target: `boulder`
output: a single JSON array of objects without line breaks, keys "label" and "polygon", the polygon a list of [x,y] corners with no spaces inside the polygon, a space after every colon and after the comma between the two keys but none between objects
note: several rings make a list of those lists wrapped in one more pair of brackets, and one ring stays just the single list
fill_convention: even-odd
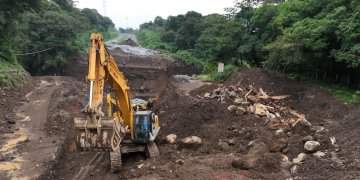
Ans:
[{"label": "boulder", "polygon": [[243,100],[242,98],[236,98],[234,101],[235,104],[242,104]]},{"label": "boulder", "polygon": [[269,153],[269,149],[268,149],[267,145],[260,140],[256,140],[251,142],[251,146],[252,146],[249,150],[247,154],[241,157],[236,159],[232,162],[232,166],[235,168],[237,168],[245,170],[253,168],[255,166],[255,162],[262,158],[264,154]]},{"label": "boulder", "polygon": [[320,158],[325,156],[325,153],[320,151],[315,151],[317,152],[313,153],[313,156]]},{"label": "boulder", "polygon": [[169,134],[169,135],[165,137],[164,142],[170,144],[172,144],[176,141],[177,137],[175,134]]},{"label": "boulder", "polygon": [[304,153],[300,153],[297,158],[295,158],[293,159],[293,163],[297,164],[301,164],[305,159],[307,155]]},{"label": "boulder", "polygon": [[238,107],[236,113],[236,115],[243,115],[247,113],[246,109],[242,107]]},{"label": "boulder", "polygon": [[202,145],[202,139],[196,136],[190,136],[185,138],[180,141],[180,145],[179,147],[181,148],[192,149],[196,150],[200,148]]},{"label": "boulder", "polygon": [[280,152],[287,147],[288,144],[286,140],[282,138],[283,139],[279,139],[271,141],[271,144],[269,150],[272,152]]},{"label": "boulder", "polygon": [[316,141],[307,141],[304,146],[304,151],[307,152],[311,153],[316,151],[319,150],[320,146],[320,143]]},{"label": "boulder", "polygon": [[308,120],[302,119],[298,119],[292,126],[292,130],[293,134],[308,135],[312,134],[311,133],[311,126],[310,122],[306,121]]},{"label": "boulder", "polygon": [[237,109],[237,106],[233,105],[230,105],[228,108],[229,111],[233,111]]},{"label": "boulder", "polygon": [[254,114],[257,115],[261,116],[265,116],[266,114],[267,109],[265,105],[259,103],[255,103],[257,104],[254,104],[255,110]]},{"label": "boulder", "polygon": [[210,98],[210,93],[205,93],[204,97],[206,98]]}]

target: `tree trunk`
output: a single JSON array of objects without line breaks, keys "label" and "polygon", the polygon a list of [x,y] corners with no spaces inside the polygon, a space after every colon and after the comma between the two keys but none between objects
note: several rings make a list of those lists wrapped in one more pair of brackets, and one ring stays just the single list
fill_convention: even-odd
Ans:
[{"label": "tree trunk", "polygon": [[251,52],[251,55],[254,61],[254,63],[258,66],[256,67],[260,67],[260,63],[258,57],[257,58],[256,53],[254,49],[254,47]]}]

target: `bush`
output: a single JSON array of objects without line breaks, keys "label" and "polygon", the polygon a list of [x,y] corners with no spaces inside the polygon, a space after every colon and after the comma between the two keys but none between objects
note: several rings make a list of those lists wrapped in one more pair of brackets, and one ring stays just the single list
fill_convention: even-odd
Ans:
[{"label": "bush", "polygon": [[200,59],[195,58],[189,51],[185,50],[180,50],[175,53],[170,55],[172,57],[189,66],[195,66],[199,68],[203,68],[205,66],[205,62]]}]

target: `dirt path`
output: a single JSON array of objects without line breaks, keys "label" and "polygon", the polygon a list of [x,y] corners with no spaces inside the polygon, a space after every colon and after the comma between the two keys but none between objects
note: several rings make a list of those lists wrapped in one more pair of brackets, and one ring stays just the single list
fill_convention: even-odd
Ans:
[{"label": "dirt path", "polygon": [[43,77],[38,79],[40,82],[35,89],[26,95],[29,101],[22,106],[16,111],[16,115],[22,119],[16,124],[17,130],[15,133],[10,135],[7,142],[0,151],[2,155],[8,155],[12,156],[13,160],[9,162],[0,163],[0,170],[4,170],[8,171],[8,176],[13,179],[19,178],[26,179],[38,179],[47,168],[48,162],[54,159],[61,137],[49,138],[44,131],[44,126],[47,121],[48,108],[52,93],[62,84],[59,81],[59,77]]}]

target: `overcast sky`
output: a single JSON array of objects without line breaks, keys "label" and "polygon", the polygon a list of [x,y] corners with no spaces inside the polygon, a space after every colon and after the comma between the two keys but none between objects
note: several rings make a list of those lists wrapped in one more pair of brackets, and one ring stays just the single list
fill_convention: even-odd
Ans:
[{"label": "overcast sky", "polygon": [[[170,15],[175,16],[179,14],[184,14],[187,12],[192,10],[201,13],[203,16],[214,13],[224,14],[224,7],[233,7],[234,3],[233,4],[234,0],[167,0],[130,0],[126,1],[120,0],[106,0],[106,13],[109,18],[114,22],[116,28],[121,27],[125,29],[127,27],[138,28],[140,24],[145,23],[143,22],[153,21],[156,16],[160,16],[165,19]],[[76,3],[76,7],[81,9],[84,8],[97,9],[99,13],[103,15],[104,10],[103,5],[103,0],[74,0],[79,2]],[[127,24],[126,21],[126,16],[127,18]]]}]

